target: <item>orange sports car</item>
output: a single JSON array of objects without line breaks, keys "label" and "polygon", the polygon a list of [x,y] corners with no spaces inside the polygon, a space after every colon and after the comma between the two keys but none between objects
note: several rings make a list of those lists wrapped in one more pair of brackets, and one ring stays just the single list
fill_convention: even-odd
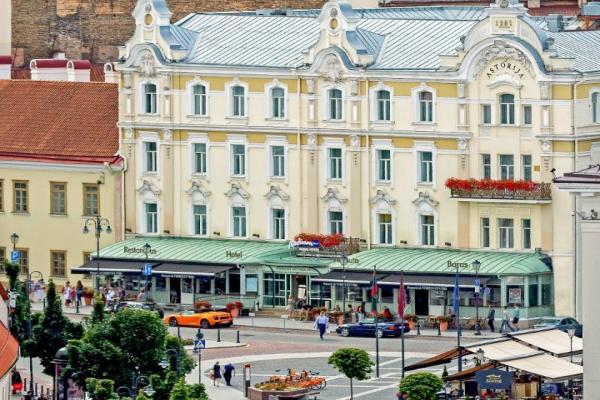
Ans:
[{"label": "orange sports car", "polygon": [[173,326],[187,326],[204,328],[204,329],[217,326],[231,326],[234,320],[229,312],[213,311],[197,312],[192,310],[188,310],[177,313],[164,316],[164,323]]}]

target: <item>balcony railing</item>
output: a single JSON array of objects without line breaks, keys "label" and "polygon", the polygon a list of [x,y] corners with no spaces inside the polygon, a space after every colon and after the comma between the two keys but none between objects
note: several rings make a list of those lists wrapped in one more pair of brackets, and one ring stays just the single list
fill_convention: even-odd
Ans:
[{"label": "balcony railing", "polygon": [[450,190],[452,198],[465,199],[480,199],[497,200],[520,201],[552,201],[550,183],[547,183],[500,181],[485,180],[487,181],[449,179],[446,185]]}]

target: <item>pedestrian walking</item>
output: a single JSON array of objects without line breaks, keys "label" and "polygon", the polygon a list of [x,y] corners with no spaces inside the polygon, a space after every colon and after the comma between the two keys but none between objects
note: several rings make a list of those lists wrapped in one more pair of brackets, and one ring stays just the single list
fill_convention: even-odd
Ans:
[{"label": "pedestrian walking", "polygon": [[218,379],[221,379],[221,367],[219,363],[219,361],[218,361],[214,364],[212,372],[213,386],[219,386],[219,382]]},{"label": "pedestrian walking", "polygon": [[316,318],[315,322],[315,326],[319,331],[320,339],[324,341],[324,335],[329,325],[329,320],[327,316],[325,315],[324,311],[321,311],[319,317]]},{"label": "pedestrian walking", "polygon": [[500,329],[500,333],[504,333],[505,329],[506,328],[508,329],[506,330],[514,331],[513,327],[510,325],[510,321],[508,311],[508,307],[504,306],[502,313],[502,320]]},{"label": "pedestrian walking", "polygon": [[232,376],[235,376],[235,367],[230,363],[229,363],[224,366],[224,371],[223,376],[227,386],[231,386],[231,380]]},{"label": "pedestrian walking", "polygon": [[83,296],[84,288],[82,282],[79,280],[78,279],[76,286],[76,297],[77,305],[81,307],[82,303],[81,301]]},{"label": "pedestrian walking", "polygon": [[65,306],[70,306],[71,302],[70,292],[71,292],[70,282],[68,281],[66,282],[65,283],[63,289],[63,297],[65,304]]},{"label": "pedestrian walking", "polygon": [[358,321],[359,323],[363,321],[365,317],[365,302],[362,302],[357,308],[357,313]]},{"label": "pedestrian walking", "polygon": [[513,331],[514,330],[518,331],[519,329],[518,324],[520,317],[520,310],[518,306],[519,305],[515,303],[514,306],[514,308],[512,316],[512,323],[514,327]]},{"label": "pedestrian walking", "polygon": [[295,301],[293,296],[291,294],[288,298],[287,304],[286,308],[288,313],[288,318],[292,319],[293,314]]},{"label": "pedestrian walking", "polygon": [[495,332],[494,322],[495,320],[495,310],[492,305],[493,304],[489,304],[488,311],[487,320],[489,328],[491,333]]}]

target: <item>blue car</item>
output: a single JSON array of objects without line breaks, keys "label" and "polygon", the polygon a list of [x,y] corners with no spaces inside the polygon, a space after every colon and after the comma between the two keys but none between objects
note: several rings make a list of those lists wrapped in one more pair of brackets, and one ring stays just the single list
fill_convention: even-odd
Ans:
[{"label": "blue car", "polygon": [[[339,326],[336,330],[338,334],[345,337],[352,336],[368,336],[375,337],[375,318],[365,318],[362,322],[351,324],[344,324]],[[401,322],[396,322],[378,321],[377,326],[377,334],[379,338],[394,336],[394,337],[401,336],[403,331]],[[404,324],[404,333],[409,333],[410,329],[406,321]]]},{"label": "blue car", "polygon": [[557,317],[544,317],[539,320],[534,326],[534,328],[544,328],[553,327],[558,329],[566,333],[569,329],[575,329],[575,336],[582,338],[583,332],[583,326],[573,318],[564,316],[559,316]]}]

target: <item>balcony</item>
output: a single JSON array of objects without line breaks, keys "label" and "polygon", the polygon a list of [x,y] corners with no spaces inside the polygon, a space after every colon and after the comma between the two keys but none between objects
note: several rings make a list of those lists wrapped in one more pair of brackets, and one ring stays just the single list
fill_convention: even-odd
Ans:
[{"label": "balcony", "polygon": [[513,202],[536,203],[547,203],[551,202],[551,188],[550,183],[540,183],[528,181],[490,180],[462,179],[451,178],[446,181],[446,186],[451,192],[451,198],[455,198],[461,201],[494,202]]}]

